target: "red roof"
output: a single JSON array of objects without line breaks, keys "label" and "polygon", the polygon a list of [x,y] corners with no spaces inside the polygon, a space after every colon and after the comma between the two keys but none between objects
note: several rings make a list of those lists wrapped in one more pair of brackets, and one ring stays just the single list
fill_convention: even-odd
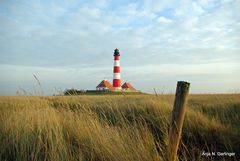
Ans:
[{"label": "red roof", "polygon": [[126,82],[122,85],[122,89],[125,89],[136,90],[130,83]]},{"label": "red roof", "polygon": [[95,88],[101,88],[106,87],[111,90],[113,90],[114,89],[112,85],[106,80],[102,80],[101,83]]}]

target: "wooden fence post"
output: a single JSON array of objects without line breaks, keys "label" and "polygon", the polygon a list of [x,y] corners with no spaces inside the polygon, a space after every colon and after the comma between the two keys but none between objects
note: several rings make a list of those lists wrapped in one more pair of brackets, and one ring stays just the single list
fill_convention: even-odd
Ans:
[{"label": "wooden fence post", "polygon": [[187,99],[189,91],[190,83],[182,81],[179,81],[177,84],[176,95],[175,93],[175,98],[172,115],[172,121],[170,127],[169,133],[168,148],[168,152],[167,156],[168,161],[176,161],[177,155],[178,147],[181,137],[183,123],[185,115],[185,106],[187,102]]}]

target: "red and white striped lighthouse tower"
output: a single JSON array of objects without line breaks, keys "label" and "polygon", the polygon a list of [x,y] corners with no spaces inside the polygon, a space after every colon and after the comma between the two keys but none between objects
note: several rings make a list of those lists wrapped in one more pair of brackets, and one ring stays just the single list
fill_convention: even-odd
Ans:
[{"label": "red and white striped lighthouse tower", "polygon": [[120,69],[120,54],[118,49],[116,48],[114,51],[114,63],[113,78],[113,86],[115,90],[119,90],[123,89],[121,88],[121,84]]}]

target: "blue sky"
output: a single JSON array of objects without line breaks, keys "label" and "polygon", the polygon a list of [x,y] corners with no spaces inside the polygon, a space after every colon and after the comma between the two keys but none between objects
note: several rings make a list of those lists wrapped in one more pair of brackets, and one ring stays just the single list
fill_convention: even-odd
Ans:
[{"label": "blue sky", "polygon": [[44,0],[40,1],[26,0],[1,0],[0,6],[0,95],[15,95],[17,90],[23,89],[30,93],[36,93],[39,89],[36,81],[32,75],[36,75],[41,82],[44,95],[50,95],[61,89],[73,88],[82,89],[93,89],[104,77],[112,82],[113,51],[116,47],[120,49],[121,57],[122,81],[129,81],[138,89],[147,92],[153,92],[153,88],[162,93],[175,92],[177,80],[185,80],[191,82],[191,93],[223,93],[240,92],[240,0],[200,0],[196,1],[184,0],[138,0],[120,1],[100,0]]}]

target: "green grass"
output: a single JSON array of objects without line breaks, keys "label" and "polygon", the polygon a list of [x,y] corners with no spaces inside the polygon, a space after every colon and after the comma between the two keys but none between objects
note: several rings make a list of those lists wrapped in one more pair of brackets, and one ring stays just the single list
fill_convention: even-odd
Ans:
[{"label": "green grass", "polygon": [[[32,97],[28,96],[6,97],[0,97],[0,160],[15,161],[53,161],[57,160],[62,161],[88,160],[99,161],[156,161],[165,159],[169,127],[174,96],[172,95],[159,95],[158,97],[151,95],[115,95],[83,96]],[[183,134],[178,156],[180,160],[237,160],[240,153],[240,94],[232,95],[190,95],[187,110],[183,128]],[[235,152],[235,157],[221,157],[215,158],[202,156],[203,151]]]}]

